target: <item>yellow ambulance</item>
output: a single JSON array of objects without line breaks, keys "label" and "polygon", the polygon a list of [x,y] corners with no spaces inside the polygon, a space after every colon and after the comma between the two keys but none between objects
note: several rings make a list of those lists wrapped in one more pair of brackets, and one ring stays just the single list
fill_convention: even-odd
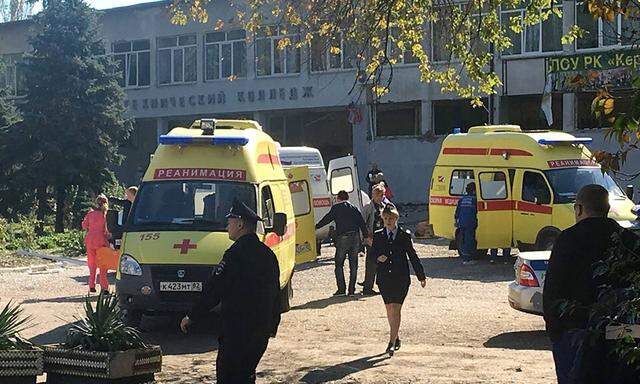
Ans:
[{"label": "yellow ambulance", "polygon": [[[241,200],[258,213],[265,221],[258,226],[258,233],[265,243],[274,250],[279,262],[282,309],[288,311],[292,277],[296,256],[296,237],[307,238],[315,233],[312,210],[304,210],[296,216],[290,188],[295,188],[297,203],[311,206],[309,189],[308,170],[293,170],[292,180],[288,180],[280,163],[275,141],[254,121],[201,119],[196,121],[188,128],[177,127],[159,138],[159,145],[144,176],[124,229],[116,288],[119,302],[129,324],[137,325],[143,314],[182,312],[188,311],[201,294],[204,283],[221,260],[224,252],[231,244],[226,232],[226,216],[235,198]],[[315,258],[315,247],[299,249],[299,258]],[[315,245],[314,239],[307,242]]]},{"label": "yellow ambulance", "polygon": [[560,232],[575,223],[573,204],[578,190],[586,184],[600,184],[610,192],[611,216],[628,228],[637,217],[631,212],[634,205],[612,178],[601,170],[586,146],[591,142],[591,138],[578,138],[566,133],[555,131],[522,131],[518,125],[472,127],[466,134],[451,134],[444,141],[432,174],[429,197],[429,216],[436,235],[452,240],[452,245],[456,245],[454,219],[456,205],[470,183],[476,183],[478,206],[478,221],[477,240],[480,253],[486,253],[486,249],[516,247],[522,250],[549,250]]}]

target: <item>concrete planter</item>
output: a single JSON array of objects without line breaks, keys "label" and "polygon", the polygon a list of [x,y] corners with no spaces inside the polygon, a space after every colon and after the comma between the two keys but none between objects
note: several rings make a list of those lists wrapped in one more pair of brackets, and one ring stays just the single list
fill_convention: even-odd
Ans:
[{"label": "concrete planter", "polygon": [[65,349],[60,347],[49,347],[44,350],[44,369],[47,374],[47,384],[143,384],[155,382],[154,374],[161,371],[162,361],[162,353],[160,347],[155,346],[148,348],[117,352],[95,352]]},{"label": "concrete planter", "polygon": [[631,336],[636,339],[640,339],[640,324],[625,324],[617,326],[607,326],[605,332],[605,338],[608,340],[614,340],[623,338],[627,336]]},{"label": "concrete planter", "polygon": [[35,384],[37,376],[43,373],[43,351],[34,349],[32,350],[10,350],[0,351],[0,382],[8,384]]}]

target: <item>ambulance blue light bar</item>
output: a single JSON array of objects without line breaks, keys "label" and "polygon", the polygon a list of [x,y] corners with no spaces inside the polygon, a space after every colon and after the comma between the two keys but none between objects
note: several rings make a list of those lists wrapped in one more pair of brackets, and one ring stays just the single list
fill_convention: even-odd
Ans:
[{"label": "ambulance blue light bar", "polygon": [[247,144],[249,140],[247,138],[239,137],[226,137],[222,136],[210,137],[177,136],[169,135],[161,135],[159,139],[159,144],[170,145],[184,145],[203,144],[218,145],[239,146],[243,146]]},{"label": "ambulance blue light bar", "polygon": [[569,144],[590,144],[594,141],[593,140],[592,138],[574,138],[572,139],[540,139],[539,138],[538,143],[542,145],[548,145]]}]

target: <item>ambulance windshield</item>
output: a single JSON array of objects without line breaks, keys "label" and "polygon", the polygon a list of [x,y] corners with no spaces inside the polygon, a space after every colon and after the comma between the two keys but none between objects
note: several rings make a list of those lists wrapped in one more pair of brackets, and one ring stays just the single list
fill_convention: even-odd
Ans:
[{"label": "ambulance windshield", "polygon": [[624,199],[625,195],[613,179],[607,174],[602,172],[600,168],[584,168],[571,168],[548,170],[544,172],[554,192],[556,203],[570,203],[574,202],[578,191],[584,186],[590,184],[596,184],[601,185],[608,190],[611,198],[618,199]]},{"label": "ambulance windshield", "polygon": [[148,182],[142,184],[128,220],[128,230],[148,230],[157,228],[163,230],[191,230],[222,231],[226,230],[226,217],[232,205],[233,199],[237,198],[255,210],[256,204],[256,187],[250,184],[225,181],[200,181],[196,180],[182,181],[170,181]]}]

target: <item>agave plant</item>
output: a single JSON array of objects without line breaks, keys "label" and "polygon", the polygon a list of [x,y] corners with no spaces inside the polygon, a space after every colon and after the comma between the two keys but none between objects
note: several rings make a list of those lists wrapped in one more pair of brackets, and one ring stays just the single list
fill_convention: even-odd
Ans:
[{"label": "agave plant", "polygon": [[32,349],[32,344],[21,338],[18,334],[31,326],[30,325],[31,317],[23,315],[23,309],[18,305],[13,305],[11,301],[5,306],[0,313],[0,351],[14,349]]},{"label": "agave plant", "polygon": [[125,325],[115,296],[101,293],[98,298],[94,309],[89,297],[85,301],[84,307],[85,311],[85,317],[80,319],[68,331],[65,343],[65,347],[71,349],[80,349],[88,351],[103,352],[123,351],[131,349],[142,348],[146,347],[138,331],[131,327]]}]

